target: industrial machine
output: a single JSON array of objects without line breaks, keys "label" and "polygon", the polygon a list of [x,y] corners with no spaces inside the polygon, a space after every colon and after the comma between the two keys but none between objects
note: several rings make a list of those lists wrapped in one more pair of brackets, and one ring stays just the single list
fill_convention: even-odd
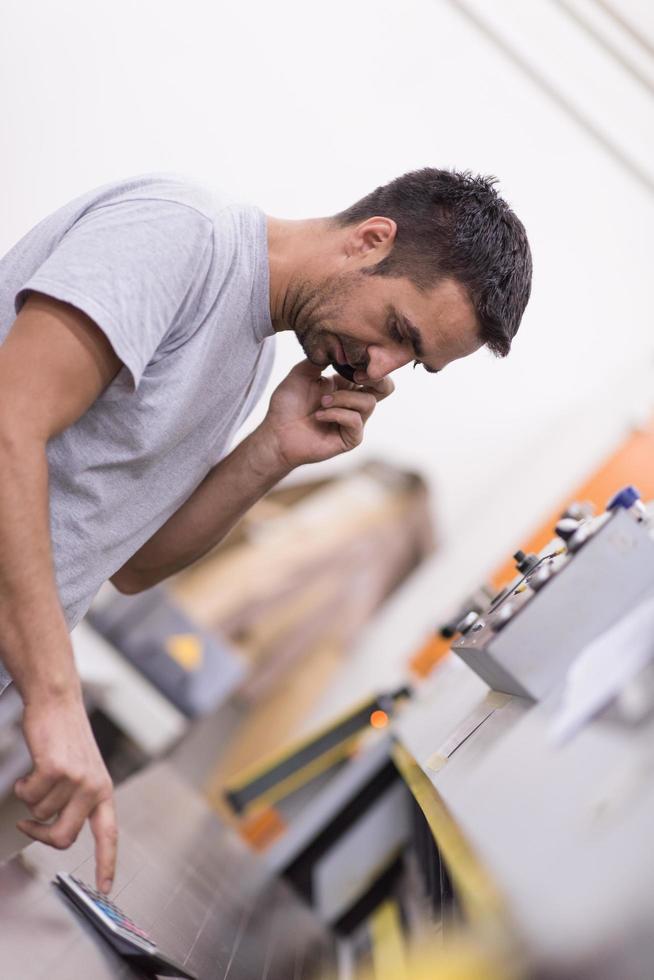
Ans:
[{"label": "industrial machine", "polygon": [[613,496],[604,513],[596,517],[579,507],[569,509],[557,523],[554,537],[538,554],[515,553],[518,576],[489,601],[485,610],[480,604],[465,613],[456,626],[461,635],[451,647],[492,689],[540,700],[562,681],[570,665],[585,647],[654,592],[654,532],[648,511],[631,485]]}]

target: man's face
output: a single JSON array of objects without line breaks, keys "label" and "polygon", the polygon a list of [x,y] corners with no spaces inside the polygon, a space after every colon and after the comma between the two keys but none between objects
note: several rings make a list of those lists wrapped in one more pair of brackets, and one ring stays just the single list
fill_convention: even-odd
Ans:
[{"label": "man's face", "polygon": [[452,361],[472,353],[481,346],[474,309],[462,286],[452,279],[444,280],[428,291],[420,292],[409,279],[370,275],[355,271],[338,273],[319,282],[303,282],[298,286],[291,310],[291,324],[309,360],[318,366],[346,366],[342,373],[361,384],[377,382],[409,362],[418,361],[431,371],[439,371]]}]

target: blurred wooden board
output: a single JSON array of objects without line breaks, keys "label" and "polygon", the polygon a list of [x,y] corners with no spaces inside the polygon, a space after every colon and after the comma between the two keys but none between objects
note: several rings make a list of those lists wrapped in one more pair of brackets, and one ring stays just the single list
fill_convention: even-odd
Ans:
[{"label": "blurred wooden board", "polygon": [[242,723],[238,731],[232,735],[229,745],[215,765],[207,783],[207,794],[213,806],[220,812],[225,807],[223,792],[225,784],[231,776],[291,741],[297,734],[309,725],[312,707],[318,700],[326,684],[343,662],[343,651],[327,639],[316,651],[294,668],[292,684],[284,683],[268,696]]}]

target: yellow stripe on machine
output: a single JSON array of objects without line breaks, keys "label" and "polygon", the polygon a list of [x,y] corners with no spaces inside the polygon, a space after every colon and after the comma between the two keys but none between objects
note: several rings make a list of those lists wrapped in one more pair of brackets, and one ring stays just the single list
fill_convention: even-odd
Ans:
[{"label": "yellow stripe on machine", "polygon": [[[354,751],[362,736],[362,732],[357,732],[347,740],[340,743],[311,762],[282,779],[273,786],[260,794],[243,808],[243,812],[247,814],[264,806],[271,806],[283,799],[337,763],[349,757]],[[230,782],[225,789],[234,791],[235,785]]]},{"label": "yellow stripe on machine", "polygon": [[471,920],[508,919],[503,900],[486,870],[481,864],[437,791],[410,753],[400,743],[395,743],[391,751],[393,760],[403,779],[421,808],[448,869],[457,893],[466,912]]},{"label": "yellow stripe on machine", "polygon": [[370,927],[374,974],[375,980],[408,980],[404,935],[396,901],[389,900],[382,903],[371,916]]},{"label": "yellow stripe on machine", "polygon": [[227,781],[225,791],[237,792],[241,789],[300,752],[317,740],[349,720],[351,716],[361,712],[371,699],[369,697],[363,699],[335,718],[332,718],[322,726],[312,730],[303,738],[297,740],[260,760],[241,770]]}]

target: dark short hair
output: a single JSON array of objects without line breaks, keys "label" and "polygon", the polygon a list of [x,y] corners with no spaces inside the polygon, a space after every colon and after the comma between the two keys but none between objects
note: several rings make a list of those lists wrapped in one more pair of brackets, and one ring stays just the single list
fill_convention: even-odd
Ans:
[{"label": "dark short hair", "polygon": [[532,268],[531,254],[524,226],[495,189],[496,178],[449,170],[425,168],[404,175],[377,189],[333,218],[339,226],[354,224],[375,216],[391,217],[397,224],[396,238],[389,256],[365,271],[372,275],[407,277],[421,290],[429,289],[445,278],[455,278],[467,290],[476,312],[482,342],[498,356],[507,356],[530,295]]}]

